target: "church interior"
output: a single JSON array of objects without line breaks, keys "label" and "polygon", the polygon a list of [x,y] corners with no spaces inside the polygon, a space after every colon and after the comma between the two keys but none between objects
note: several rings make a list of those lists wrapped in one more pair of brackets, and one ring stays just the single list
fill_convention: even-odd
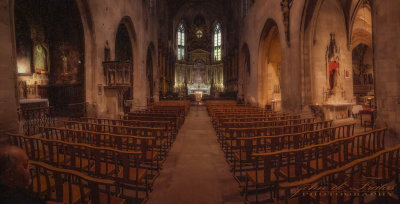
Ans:
[{"label": "church interior", "polygon": [[[2,180],[12,167],[8,150],[10,145],[20,148],[29,159],[31,181],[23,189],[46,201],[60,203],[400,203],[400,1],[388,0],[87,0],[1,0],[0,5],[0,137],[0,186],[9,183]],[[8,162],[3,163],[1,151],[8,155]]]}]

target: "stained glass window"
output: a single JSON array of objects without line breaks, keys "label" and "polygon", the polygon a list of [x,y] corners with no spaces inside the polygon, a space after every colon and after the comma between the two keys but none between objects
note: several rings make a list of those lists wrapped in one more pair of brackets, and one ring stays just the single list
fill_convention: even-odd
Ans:
[{"label": "stained glass window", "polygon": [[185,29],[182,23],[178,26],[177,39],[178,50],[178,54],[177,56],[178,60],[183,60],[185,55]]},{"label": "stained glass window", "polygon": [[222,35],[220,23],[215,26],[214,33],[214,60],[217,61],[221,61],[222,57]]}]

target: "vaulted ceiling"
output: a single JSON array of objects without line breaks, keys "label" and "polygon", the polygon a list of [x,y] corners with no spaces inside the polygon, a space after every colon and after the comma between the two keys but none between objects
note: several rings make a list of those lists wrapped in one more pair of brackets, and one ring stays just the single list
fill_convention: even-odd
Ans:
[{"label": "vaulted ceiling", "polygon": [[196,9],[197,8],[207,8],[207,10],[214,12],[218,12],[223,11],[225,0],[168,0],[168,5],[170,13],[171,16],[175,16],[178,12],[190,8]]}]

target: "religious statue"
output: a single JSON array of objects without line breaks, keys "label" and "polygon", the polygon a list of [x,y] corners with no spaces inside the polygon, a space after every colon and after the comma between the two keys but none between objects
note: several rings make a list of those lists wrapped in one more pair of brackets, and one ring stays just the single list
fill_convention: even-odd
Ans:
[{"label": "religious statue", "polygon": [[329,86],[332,91],[337,85],[337,81],[340,76],[339,68],[339,64],[337,60],[335,59],[330,59],[329,64],[328,62],[329,76]]},{"label": "religious statue", "polygon": [[339,50],[336,44],[335,38],[335,34],[331,32],[330,37],[330,42],[327,48],[326,54],[327,66],[327,70],[328,74],[327,74],[329,85],[329,90],[331,94],[335,94],[335,88],[337,88],[340,84],[340,76],[339,55]]},{"label": "religious statue", "polygon": [[104,49],[104,61],[111,61],[111,56],[110,52],[111,54],[108,41],[107,39]]},{"label": "religious statue", "polygon": [[61,57],[62,63],[63,73],[68,73],[68,59],[64,53],[63,54]]},{"label": "religious statue", "polygon": [[46,71],[47,65],[47,55],[46,51],[42,45],[41,44],[37,44],[35,47],[34,52],[34,65],[35,71],[39,71],[38,72],[42,71]]}]

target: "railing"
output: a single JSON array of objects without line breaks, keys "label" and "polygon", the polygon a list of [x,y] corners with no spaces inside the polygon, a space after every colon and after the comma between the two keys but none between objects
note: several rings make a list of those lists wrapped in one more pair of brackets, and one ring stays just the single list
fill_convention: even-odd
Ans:
[{"label": "railing", "polygon": [[21,108],[18,112],[19,121],[23,122],[23,130],[25,135],[31,135],[38,134],[39,132],[39,127],[42,126],[55,126],[55,122],[54,111],[52,107],[41,107],[43,108],[22,109]]},{"label": "railing", "polygon": [[128,61],[124,62],[116,61],[106,61],[108,62],[103,62],[104,74],[106,78],[106,86],[110,87],[119,86],[130,86],[133,84],[133,80],[132,69],[133,69],[132,62]]},{"label": "railing", "polygon": [[373,89],[373,85],[354,85],[354,94],[366,94],[372,90]]},{"label": "railing", "polygon": [[55,111],[56,115],[60,117],[77,118],[83,117],[86,116],[87,107],[87,103],[86,102],[82,102],[80,103],[75,103],[65,104],[61,106],[60,107],[59,105]]}]

